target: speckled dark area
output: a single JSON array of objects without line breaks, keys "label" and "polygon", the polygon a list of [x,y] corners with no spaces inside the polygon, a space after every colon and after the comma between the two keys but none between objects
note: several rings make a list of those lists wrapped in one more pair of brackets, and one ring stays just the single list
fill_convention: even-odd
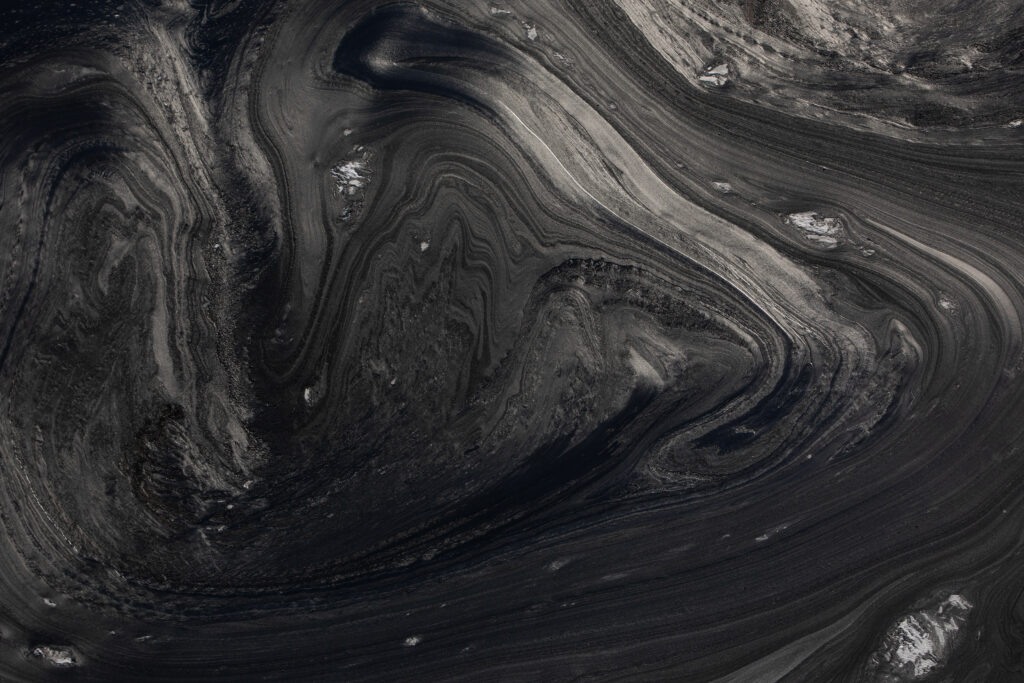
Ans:
[{"label": "speckled dark area", "polygon": [[0,681],[1024,681],[1024,21],[1024,6],[1004,0],[697,0],[240,2],[84,2],[0,8]]}]

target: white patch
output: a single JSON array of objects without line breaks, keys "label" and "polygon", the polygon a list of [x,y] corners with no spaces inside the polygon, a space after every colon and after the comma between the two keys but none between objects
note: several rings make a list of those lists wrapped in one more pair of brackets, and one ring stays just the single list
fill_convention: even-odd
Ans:
[{"label": "white patch", "polygon": [[353,129],[347,128],[343,130],[343,135],[347,137],[351,135],[353,131]]},{"label": "white patch", "polygon": [[535,27],[531,26],[527,28],[527,37],[532,41],[537,39],[538,33]]},{"label": "white patch", "polygon": [[419,246],[421,251],[421,252],[425,252],[429,247],[430,245],[428,241],[421,241]]},{"label": "white patch", "polygon": [[56,602],[51,599],[47,598],[43,598],[43,602],[46,606],[51,607],[51,608],[56,607]]},{"label": "white patch", "polygon": [[567,558],[560,558],[551,562],[547,567],[548,571],[555,572],[566,566],[571,561]]},{"label": "white patch", "polygon": [[727,63],[721,63],[707,67],[702,74],[697,79],[703,83],[717,87],[721,87],[729,83],[729,69]]},{"label": "white patch", "polygon": [[1020,128],[1024,123],[1024,119],[1016,119],[1009,122],[1006,126],[1013,128]]},{"label": "white patch", "polygon": [[698,80],[704,83],[718,87],[722,87],[728,83],[728,79],[723,77],[717,76],[703,75],[698,77]]},{"label": "white patch", "polygon": [[791,214],[787,217],[787,221],[791,224],[808,232],[823,235],[832,235],[837,233],[838,229],[836,219],[822,216],[816,212],[811,211]]},{"label": "white patch", "polygon": [[350,161],[343,164],[339,164],[331,169],[330,174],[335,180],[337,191],[341,194],[349,193],[351,196],[356,190],[365,187],[366,178],[363,174],[366,168],[365,164],[361,161]]},{"label": "white patch", "polygon": [[732,186],[727,182],[716,182],[711,183],[714,189],[723,194],[731,193],[733,190]]},{"label": "white patch", "polygon": [[786,222],[804,231],[805,238],[830,248],[837,245],[840,232],[839,222],[837,218],[825,216],[813,211],[788,214]]},{"label": "white patch", "polygon": [[920,677],[926,675],[932,671],[938,663],[935,656],[938,644],[932,640],[930,630],[917,616],[910,616],[900,622],[897,628],[897,636],[899,640],[899,644],[894,654],[895,658],[900,665],[912,664],[914,677]]},{"label": "white patch", "polygon": [[490,13],[495,16],[505,16],[513,14],[510,10],[498,8],[499,7],[490,7]]},{"label": "white patch", "polygon": [[303,397],[305,402],[308,406],[312,406],[314,402],[313,397],[313,387],[306,387],[303,392]]},{"label": "white patch", "polygon": [[951,607],[961,610],[969,611],[973,606],[967,599],[957,593],[949,596],[945,602],[939,608],[940,615],[941,614],[950,607]]},{"label": "white patch", "polygon": [[952,312],[956,310],[957,306],[956,301],[947,295],[943,294],[938,297],[938,305],[944,310],[948,312]]},{"label": "white patch", "polygon": [[418,635],[414,635],[409,637],[405,639],[404,644],[405,647],[413,647],[417,645],[422,641],[422,637]]},{"label": "white patch", "polygon": [[973,605],[961,595],[950,595],[946,600],[939,604],[937,608],[919,611],[904,617],[887,633],[881,652],[875,657],[884,661],[898,673],[910,676],[914,679],[924,678],[943,665],[952,651],[959,631],[966,621],[967,615]]},{"label": "white patch", "polygon": [[66,646],[38,646],[32,652],[33,656],[44,660],[53,666],[64,667],[76,666],[78,662],[72,649]]}]

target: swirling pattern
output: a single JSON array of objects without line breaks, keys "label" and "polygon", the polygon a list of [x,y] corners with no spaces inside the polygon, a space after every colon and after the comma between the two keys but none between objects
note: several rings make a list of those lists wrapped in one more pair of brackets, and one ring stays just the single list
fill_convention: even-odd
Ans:
[{"label": "swirling pattern", "polygon": [[815,0],[669,3],[661,0],[348,2],[239,0],[4,10],[0,156],[0,402],[0,677],[7,681],[72,680],[1017,680],[1024,643],[1021,570],[1024,263],[1021,138],[1023,9],[997,0],[982,4]]}]

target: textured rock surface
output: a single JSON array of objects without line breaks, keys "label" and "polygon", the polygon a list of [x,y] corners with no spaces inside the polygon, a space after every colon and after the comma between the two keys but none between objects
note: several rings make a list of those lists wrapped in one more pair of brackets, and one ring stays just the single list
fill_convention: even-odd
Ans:
[{"label": "textured rock surface", "polygon": [[1019,680],[1024,649],[1022,317],[1024,313],[1024,9],[1012,2],[842,0],[475,2],[176,2],[0,8],[0,679],[13,681],[492,680]]}]

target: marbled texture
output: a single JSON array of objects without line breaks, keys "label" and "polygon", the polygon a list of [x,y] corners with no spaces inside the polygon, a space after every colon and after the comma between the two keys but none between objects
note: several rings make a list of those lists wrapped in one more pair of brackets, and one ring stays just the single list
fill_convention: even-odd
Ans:
[{"label": "marbled texture", "polygon": [[164,1],[2,8],[0,39],[0,675],[4,681],[354,680],[1024,681],[1024,418],[1024,60],[1024,8],[1005,0],[701,0],[297,1]]}]

